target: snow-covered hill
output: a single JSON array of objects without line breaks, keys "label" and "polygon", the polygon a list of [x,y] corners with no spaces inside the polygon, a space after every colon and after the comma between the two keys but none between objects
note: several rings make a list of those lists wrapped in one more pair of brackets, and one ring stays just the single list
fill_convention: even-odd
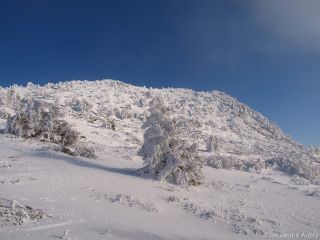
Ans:
[{"label": "snow-covered hill", "polygon": [[[152,89],[144,87],[137,87],[114,80],[101,81],[74,81],[42,86],[29,84],[25,87],[15,86],[0,89],[0,117],[3,130],[9,116],[13,116],[21,103],[21,99],[37,98],[60,107],[64,119],[80,132],[82,141],[96,151],[97,159],[91,160],[79,157],[72,157],[50,150],[47,144],[29,140],[27,145],[22,139],[3,134],[0,140],[1,157],[0,162],[0,196],[6,204],[12,199],[20,202],[19,212],[23,208],[23,204],[42,209],[51,216],[42,221],[37,221],[19,228],[8,226],[0,230],[0,239],[10,239],[10,233],[16,239],[48,239],[52,238],[69,239],[168,239],[208,239],[253,238],[291,232],[313,232],[320,229],[319,188],[315,185],[320,183],[319,159],[314,152],[299,144],[266,118],[246,105],[221,92],[197,92],[187,89]],[[207,166],[204,168],[206,183],[198,188],[184,189],[177,186],[137,176],[135,170],[142,167],[143,163],[137,152],[143,142],[143,125],[149,113],[149,103],[155,96],[161,96],[173,117],[180,120],[180,137],[191,143],[197,143],[201,158]]]},{"label": "snow-covered hill", "polygon": [[0,115],[4,117],[14,114],[14,110],[19,103],[19,99],[35,97],[58,105],[66,120],[75,126],[88,141],[93,146],[99,151],[99,149],[110,148],[120,152],[122,148],[130,148],[129,158],[135,157],[137,149],[141,146],[143,138],[143,131],[142,126],[148,114],[149,102],[156,96],[162,96],[173,115],[179,119],[183,119],[181,128],[185,130],[180,134],[190,142],[198,144],[203,156],[209,164],[215,167],[224,166],[228,168],[234,168],[259,172],[263,168],[269,166],[300,175],[308,179],[319,183],[317,178],[306,172],[295,169],[301,160],[312,165],[315,160],[307,149],[282,132],[277,125],[246,105],[239,102],[235,99],[221,92],[216,91],[208,92],[197,92],[187,89],[153,89],[142,87],[136,87],[119,81],[107,80],[100,81],[75,81],[41,86],[30,84],[26,87],[13,86],[5,89],[1,89]]}]

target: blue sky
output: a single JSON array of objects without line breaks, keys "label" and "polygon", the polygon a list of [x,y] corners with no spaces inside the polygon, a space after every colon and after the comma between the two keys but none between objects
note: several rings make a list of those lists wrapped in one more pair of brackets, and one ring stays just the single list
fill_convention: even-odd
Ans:
[{"label": "blue sky", "polygon": [[0,6],[0,85],[25,84],[30,81],[41,84],[76,79],[96,79],[109,78],[118,79],[132,84],[156,87],[184,87],[199,90],[222,90],[254,108],[275,122],[287,133],[303,144],[320,145],[320,78],[320,1],[274,0],[265,1],[261,0],[213,0],[151,0],[79,1],[43,0],[2,0]]}]

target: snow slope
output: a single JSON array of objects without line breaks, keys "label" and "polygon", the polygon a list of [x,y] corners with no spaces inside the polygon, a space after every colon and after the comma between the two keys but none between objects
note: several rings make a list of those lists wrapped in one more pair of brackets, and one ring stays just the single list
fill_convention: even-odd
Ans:
[{"label": "snow slope", "polygon": [[[20,98],[31,96],[59,105],[65,119],[72,124],[81,134],[87,145],[94,148],[98,156],[95,160],[70,156],[50,150],[50,145],[35,141],[19,139],[5,134],[0,135],[0,198],[14,200],[22,206],[30,206],[34,209],[41,209],[45,214],[43,219],[26,219],[22,225],[2,224],[0,230],[0,239],[256,239],[275,236],[282,233],[320,233],[320,212],[318,179],[319,160],[310,154],[309,150],[286,135],[273,123],[252,109],[221,92],[196,92],[186,89],[153,89],[137,87],[113,80],[102,81],[76,81],[40,86],[30,84],[26,87],[14,86],[0,90],[0,114],[3,128],[8,115],[13,115]],[[143,166],[142,160],[136,154],[143,141],[143,131],[142,126],[148,114],[148,103],[155,95],[161,95],[176,118],[185,119],[182,137],[189,141],[198,143],[203,158],[208,160],[204,170],[207,183],[196,188],[185,189],[168,183],[157,181],[139,176],[135,170]],[[209,165],[217,167],[217,161],[227,161],[230,170],[213,168]],[[215,139],[214,151],[208,149],[208,140]],[[309,164],[299,167],[300,162]],[[276,165],[275,169],[267,167]]]},{"label": "snow slope", "polygon": [[8,167],[0,167],[0,196],[44,211],[49,216],[37,221],[28,221],[20,226],[7,225],[0,228],[0,239],[258,239],[271,236],[276,233],[313,233],[320,230],[320,198],[310,195],[317,186],[309,185],[297,185],[290,181],[289,177],[276,171],[266,170],[259,174],[233,170],[224,170],[205,167],[206,185],[191,189],[182,189],[177,186],[137,176],[135,169],[141,166],[141,162],[123,157],[121,153],[111,152],[99,156],[98,160],[78,158],[47,150],[37,143],[23,141],[2,136],[0,142],[2,164]]}]

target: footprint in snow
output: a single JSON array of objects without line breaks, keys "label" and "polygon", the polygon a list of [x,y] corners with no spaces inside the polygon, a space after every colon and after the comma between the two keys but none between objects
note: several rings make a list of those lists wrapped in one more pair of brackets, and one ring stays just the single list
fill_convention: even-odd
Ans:
[{"label": "footprint in snow", "polygon": [[12,167],[11,164],[7,163],[9,162],[3,161],[0,160],[0,168],[11,168]]},{"label": "footprint in snow", "polygon": [[10,184],[16,184],[20,182],[20,180],[18,179],[11,179],[7,180],[7,183]]},{"label": "footprint in snow", "polygon": [[12,160],[10,161],[19,161],[19,158],[23,157],[21,156],[8,156],[6,157]]}]

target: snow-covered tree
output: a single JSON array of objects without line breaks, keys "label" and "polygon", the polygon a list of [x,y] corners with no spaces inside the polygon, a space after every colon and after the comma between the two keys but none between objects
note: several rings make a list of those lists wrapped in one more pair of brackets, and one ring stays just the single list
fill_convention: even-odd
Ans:
[{"label": "snow-covered tree", "polygon": [[320,147],[315,147],[313,146],[309,148],[311,152],[311,154],[315,155],[316,156],[320,156]]},{"label": "snow-covered tree", "polygon": [[219,142],[217,138],[218,137],[210,136],[207,140],[207,152],[218,152],[219,150]]},{"label": "snow-covered tree", "polygon": [[3,92],[1,92],[0,97],[0,106],[2,106],[16,111],[19,110],[20,106],[21,99],[19,94],[12,88],[9,89]]},{"label": "snow-covered tree", "polygon": [[201,171],[201,163],[198,157],[197,151],[197,147],[195,144],[189,145],[183,140],[179,138],[176,124],[171,117],[168,109],[165,105],[163,99],[160,97],[155,97],[150,103],[150,115],[147,119],[145,126],[146,130],[144,134],[144,142],[139,152],[146,164],[142,171],[156,177],[161,180],[166,180],[181,185],[200,185],[203,181],[203,177]]},{"label": "snow-covered tree", "polygon": [[316,147],[314,151],[315,154],[319,156],[320,156],[320,147]]},{"label": "snow-covered tree", "polygon": [[16,114],[7,120],[6,131],[8,133],[14,134],[21,137],[28,138],[34,137],[44,141],[54,142],[60,144],[63,148],[71,145],[75,143],[78,139],[78,132],[72,129],[70,125],[65,121],[60,119],[60,113],[58,107],[52,104],[42,101],[35,99],[31,98],[29,99],[23,99],[21,105],[22,105],[20,110],[16,112]]}]

